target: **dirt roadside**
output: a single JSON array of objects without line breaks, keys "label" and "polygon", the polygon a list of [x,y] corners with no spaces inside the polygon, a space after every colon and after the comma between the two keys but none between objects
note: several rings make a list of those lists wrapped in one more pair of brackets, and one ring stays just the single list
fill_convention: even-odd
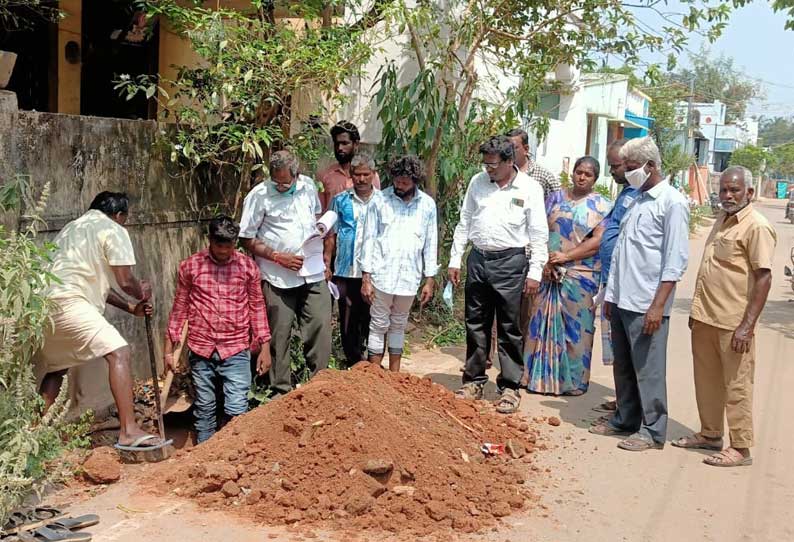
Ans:
[{"label": "dirt roadside", "polygon": [[[787,413],[794,412],[794,394],[787,393],[794,385],[794,302],[788,282],[784,280],[782,270],[794,241],[794,226],[782,221],[783,209],[778,202],[762,202],[758,206],[779,232],[771,297],[758,331],[755,407],[756,434],[755,466],[739,469],[717,469],[701,464],[703,455],[666,446],[664,450],[637,454],[616,449],[616,440],[588,434],[589,421],[599,415],[589,409],[611,395],[612,385],[611,370],[594,361],[590,391],[582,397],[563,398],[523,395],[522,411],[530,416],[560,416],[563,425],[549,430],[549,437],[556,448],[538,455],[538,463],[550,469],[551,486],[542,492],[542,507],[523,515],[513,515],[497,530],[470,538],[498,542],[507,540],[612,542],[617,541],[719,540],[727,542],[794,540],[794,529],[784,520],[794,505],[794,472],[787,463],[794,454],[794,439]],[[176,541],[195,540],[298,540],[310,538],[289,530],[257,527],[218,513],[206,511],[182,500],[156,497],[138,491],[134,479],[128,478],[103,493],[73,505],[72,513],[98,513],[103,521],[91,530],[96,541],[137,542],[141,540]],[[699,428],[694,393],[687,315],[706,230],[691,242],[689,271],[678,289],[668,349],[669,440]],[[406,370],[419,374],[432,374],[434,380],[451,386],[459,382],[460,348],[441,352],[417,351],[405,363]],[[76,502],[74,491],[63,491],[55,499]],[[334,534],[315,532],[318,539],[337,540]],[[600,347],[597,340],[593,360],[600,360]]]}]

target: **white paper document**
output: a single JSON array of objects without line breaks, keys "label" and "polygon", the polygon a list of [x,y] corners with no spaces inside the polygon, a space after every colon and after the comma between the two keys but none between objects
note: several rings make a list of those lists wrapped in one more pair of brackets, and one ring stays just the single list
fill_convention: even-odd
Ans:
[{"label": "white paper document", "polygon": [[336,213],[332,211],[328,211],[318,219],[315,227],[315,231],[303,242],[302,250],[304,259],[302,268],[298,271],[298,275],[304,277],[312,276],[324,273],[325,269],[325,265],[323,255],[323,239],[336,223],[338,217]]}]

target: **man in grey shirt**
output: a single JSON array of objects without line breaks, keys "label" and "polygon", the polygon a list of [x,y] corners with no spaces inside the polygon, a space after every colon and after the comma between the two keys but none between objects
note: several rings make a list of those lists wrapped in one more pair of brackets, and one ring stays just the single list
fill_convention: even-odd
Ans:
[{"label": "man in grey shirt", "polygon": [[617,396],[617,411],[607,422],[590,427],[592,433],[604,435],[631,435],[617,445],[632,452],[664,447],[667,426],[666,353],[669,321],[676,285],[686,270],[688,258],[688,232],[689,210],[685,197],[663,179],[660,169],[661,162],[659,150],[650,137],[628,140],[620,151],[629,184],[641,192],[624,218],[612,260],[605,297],[605,312],[611,322],[614,353],[613,369]]}]

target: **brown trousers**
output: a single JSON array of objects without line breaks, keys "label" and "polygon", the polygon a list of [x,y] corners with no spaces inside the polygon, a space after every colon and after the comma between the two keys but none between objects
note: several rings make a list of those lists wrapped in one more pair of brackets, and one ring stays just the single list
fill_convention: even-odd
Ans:
[{"label": "brown trousers", "polygon": [[735,448],[749,448],[753,446],[753,432],[752,409],[755,356],[755,342],[751,343],[750,352],[742,354],[734,352],[730,345],[733,331],[714,327],[699,321],[694,320],[691,337],[694,366],[694,376],[697,403],[701,422],[701,435],[710,438],[722,438],[724,433],[724,414],[727,417],[731,446]]}]

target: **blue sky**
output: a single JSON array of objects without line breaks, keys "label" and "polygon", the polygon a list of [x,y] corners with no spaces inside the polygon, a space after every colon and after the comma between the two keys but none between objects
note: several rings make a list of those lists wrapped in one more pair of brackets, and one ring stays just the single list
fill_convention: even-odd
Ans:
[{"label": "blue sky", "polygon": [[[734,58],[736,67],[742,70],[748,77],[760,80],[766,92],[766,99],[757,100],[748,108],[748,113],[755,115],[761,114],[768,117],[794,115],[794,31],[784,30],[785,13],[775,13],[767,2],[757,0],[749,5],[734,11],[728,26],[718,40],[709,46],[714,56],[721,53]],[[686,48],[697,53],[705,40],[698,35],[692,35]],[[678,62],[687,65],[688,61],[685,53]],[[675,2],[671,2],[670,11],[674,11]],[[656,21],[646,20],[651,25]]]}]

